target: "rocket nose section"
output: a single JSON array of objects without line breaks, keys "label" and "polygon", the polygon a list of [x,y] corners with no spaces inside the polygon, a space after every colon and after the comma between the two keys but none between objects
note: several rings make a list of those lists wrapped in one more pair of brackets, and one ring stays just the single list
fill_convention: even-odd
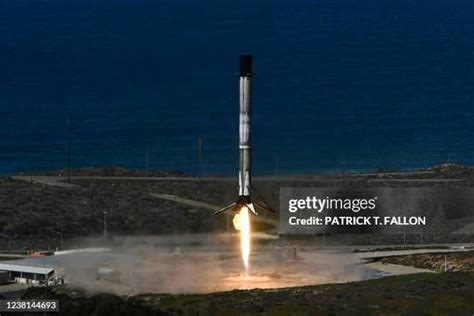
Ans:
[{"label": "rocket nose section", "polygon": [[255,216],[258,216],[258,214],[253,203],[251,202],[249,203],[246,204],[246,205]]}]

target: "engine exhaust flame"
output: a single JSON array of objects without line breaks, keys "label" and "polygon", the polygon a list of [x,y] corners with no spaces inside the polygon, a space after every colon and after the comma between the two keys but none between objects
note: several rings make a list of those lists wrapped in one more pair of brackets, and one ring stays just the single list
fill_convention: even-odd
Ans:
[{"label": "engine exhaust flame", "polygon": [[241,250],[242,258],[245,268],[247,274],[249,271],[249,267],[250,245],[250,224],[249,211],[247,207],[243,206],[238,213],[237,212],[233,219],[233,224],[236,230],[240,231]]}]

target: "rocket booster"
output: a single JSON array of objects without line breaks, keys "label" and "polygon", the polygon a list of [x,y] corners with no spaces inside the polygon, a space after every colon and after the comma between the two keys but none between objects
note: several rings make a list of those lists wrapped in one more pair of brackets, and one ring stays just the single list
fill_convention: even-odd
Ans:
[{"label": "rocket booster", "polygon": [[[252,55],[246,54],[242,54],[240,57],[239,95],[239,172],[238,179],[239,181],[237,201],[215,212],[217,214],[230,209],[240,210],[243,207],[247,207],[254,215],[258,215],[255,206],[256,205],[265,210],[274,212],[263,199],[259,193],[255,189],[252,185],[251,178],[251,90],[252,68]],[[251,196],[252,191],[258,193],[264,204],[252,201]]]},{"label": "rocket booster", "polygon": [[251,121],[250,117],[251,111],[251,88],[252,66],[252,55],[245,54],[240,56],[240,84],[239,103],[240,107],[239,116],[239,200],[245,203],[254,214],[258,215],[253,204],[250,199],[251,179]]}]

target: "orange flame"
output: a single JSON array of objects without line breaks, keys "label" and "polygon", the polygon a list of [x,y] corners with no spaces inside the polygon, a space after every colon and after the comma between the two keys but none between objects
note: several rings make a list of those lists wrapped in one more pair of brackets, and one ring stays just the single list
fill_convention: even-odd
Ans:
[{"label": "orange flame", "polygon": [[234,216],[233,220],[233,224],[236,230],[240,231],[241,250],[242,254],[242,259],[247,273],[249,270],[249,265],[250,247],[251,249],[250,242],[250,224],[249,211],[247,207],[243,206],[239,212]]}]

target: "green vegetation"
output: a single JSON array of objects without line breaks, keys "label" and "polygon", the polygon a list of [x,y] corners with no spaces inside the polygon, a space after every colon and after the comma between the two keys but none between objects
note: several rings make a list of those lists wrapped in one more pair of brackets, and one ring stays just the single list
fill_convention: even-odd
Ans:
[{"label": "green vegetation", "polygon": [[413,255],[386,257],[381,262],[387,263],[403,265],[443,272],[445,268],[445,258],[446,260],[446,271],[455,271],[474,272],[474,251],[463,251],[461,252],[451,253],[411,254]]},{"label": "green vegetation", "polygon": [[[474,308],[474,286],[474,272],[453,272],[436,274],[419,274],[389,277],[368,281],[289,288],[285,289],[253,290],[237,290],[226,292],[198,295],[180,295],[146,294],[129,297],[121,297],[105,294],[89,295],[65,286],[48,290],[46,297],[60,300],[61,314],[66,315],[222,315],[362,315],[471,315]],[[23,298],[44,298],[44,288],[30,288]]]}]

